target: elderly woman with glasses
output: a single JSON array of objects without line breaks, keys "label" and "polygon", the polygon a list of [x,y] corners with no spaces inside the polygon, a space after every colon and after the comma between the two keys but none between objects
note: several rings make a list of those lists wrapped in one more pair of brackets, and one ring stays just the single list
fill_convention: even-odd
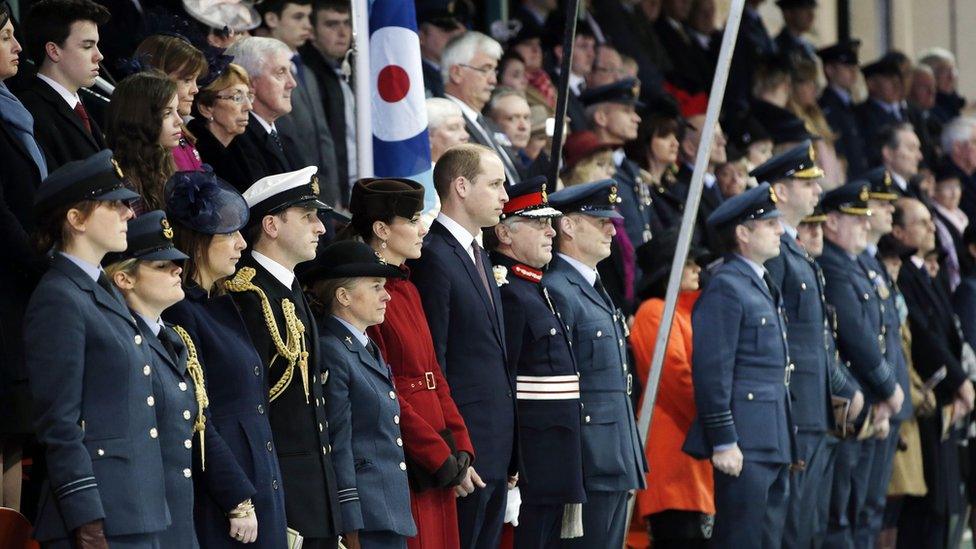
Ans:
[{"label": "elderly woman with glasses", "polygon": [[243,68],[231,62],[215,79],[200,90],[195,99],[193,110],[195,117],[186,125],[197,138],[196,146],[202,160],[213,168],[214,173],[241,191],[245,190],[256,180],[265,175],[256,160],[261,155],[249,142],[235,138],[244,133],[247,127],[254,97],[249,76]]}]

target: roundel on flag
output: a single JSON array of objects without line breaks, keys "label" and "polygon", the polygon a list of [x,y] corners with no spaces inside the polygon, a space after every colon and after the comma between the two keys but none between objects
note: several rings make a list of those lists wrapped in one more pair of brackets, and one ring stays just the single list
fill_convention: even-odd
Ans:
[{"label": "roundel on flag", "polygon": [[418,34],[414,31],[400,26],[387,26],[374,31],[371,36],[369,49],[372,84],[372,122],[374,136],[385,141],[401,141],[414,136],[426,129],[427,119]]}]

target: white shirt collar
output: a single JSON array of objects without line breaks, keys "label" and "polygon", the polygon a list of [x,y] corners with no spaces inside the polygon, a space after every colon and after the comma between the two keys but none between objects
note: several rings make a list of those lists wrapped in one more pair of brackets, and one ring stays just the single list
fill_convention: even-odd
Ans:
[{"label": "white shirt collar", "polygon": [[77,93],[72,93],[59,83],[52,79],[38,72],[37,77],[48,84],[56,92],[61,96],[68,105],[70,109],[74,109],[80,101],[80,99]]},{"label": "white shirt collar", "polygon": [[472,121],[476,124],[479,116],[479,113],[460,99],[456,97],[446,93],[444,97],[452,101],[460,107],[465,118]]},{"label": "white shirt collar", "polygon": [[577,270],[591,286],[595,284],[598,274],[597,270],[586,265],[574,258],[562,253],[558,253],[558,255]]},{"label": "white shirt collar", "polygon": [[612,156],[615,166],[619,168],[622,164],[625,158],[626,158],[626,154],[623,148],[618,148],[613,151]]},{"label": "white shirt collar", "polygon": [[928,272],[925,267],[924,263],[924,259],[917,256],[913,254],[910,258],[910,260],[915,267],[926,272]]},{"label": "white shirt collar", "polygon": [[868,242],[865,251],[868,255],[873,257],[877,255],[878,249],[878,247],[876,243],[872,243]]},{"label": "white shirt collar", "polygon": [[569,80],[569,86],[574,95],[579,96],[582,90],[582,86],[584,85],[585,81],[585,77],[575,74],[571,70]]},{"label": "white shirt collar", "polygon": [[250,115],[255,118],[258,122],[265,130],[269,134],[273,131],[277,131],[274,123],[270,123],[265,120],[260,116],[251,110]]},{"label": "white shirt collar", "polygon": [[907,191],[908,187],[908,183],[906,179],[893,171],[889,170],[893,180],[898,187],[903,191]]},{"label": "white shirt collar", "polygon": [[474,262],[474,254],[472,244],[476,239],[476,235],[472,235],[468,230],[442,212],[437,215],[436,220],[447,229],[450,233],[464,248]]},{"label": "white shirt collar", "polygon": [[764,279],[764,276],[766,272],[765,268],[761,265],[749,259],[744,256],[739,254],[735,254],[738,258],[745,262],[755,273],[760,279]]},{"label": "white shirt collar", "polygon": [[350,331],[363,346],[363,347],[368,349],[369,345],[368,346],[369,340],[366,334],[360,331],[354,326],[345,320],[337,316],[333,315],[331,316],[339,322]]},{"label": "white shirt collar", "polygon": [[296,275],[290,270],[273,260],[253,249],[251,253],[255,261],[264,268],[277,280],[287,288],[291,290]]},{"label": "white shirt collar", "polygon": [[162,328],[162,324],[160,319],[152,319],[140,313],[137,313],[140,317],[150,329],[154,335],[158,337]]}]

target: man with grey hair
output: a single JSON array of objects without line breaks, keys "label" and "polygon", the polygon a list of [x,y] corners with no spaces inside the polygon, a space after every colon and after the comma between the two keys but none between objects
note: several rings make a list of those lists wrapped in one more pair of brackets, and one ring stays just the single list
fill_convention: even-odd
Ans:
[{"label": "man with grey hair", "polygon": [[291,53],[287,45],[277,39],[261,37],[247,37],[235,43],[226,52],[234,57],[234,62],[242,67],[249,75],[254,95],[253,107],[245,133],[236,139],[260,152],[260,157],[255,159],[260,173],[253,174],[259,179],[265,176],[297,170],[308,165],[303,160],[291,140],[282,134],[277,124],[278,120],[292,111],[292,92],[297,84],[291,70]]},{"label": "man with grey hair", "polygon": [[933,114],[940,122],[944,124],[959,116],[966,103],[965,99],[958,92],[958,73],[955,57],[953,53],[943,48],[931,48],[920,55],[919,63],[929,66],[932,70],[935,76],[937,92],[936,97],[936,106],[933,110]]},{"label": "man with grey hair", "polygon": [[467,130],[472,141],[495,150],[501,158],[506,176],[506,184],[511,185],[521,181],[514,163],[503,145],[497,141],[494,134],[496,129],[481,113],[497,84],[497,65],[502,53],[502,47],[498,42],[488,36],[476,31],[469,31],[451,40],[445,48],[441,58],[441,66],[446,98],[454,102],[460,107],[465,120]]},{"label": "man with grey hair", "polygon": [[970,117],[957,117],[946,125],[943,129],[941,141],[943,152],[946,158],[947,173],[958,176],[962,189],[962,195],[960,207],[971,221],[976,219],[976,118]]}]

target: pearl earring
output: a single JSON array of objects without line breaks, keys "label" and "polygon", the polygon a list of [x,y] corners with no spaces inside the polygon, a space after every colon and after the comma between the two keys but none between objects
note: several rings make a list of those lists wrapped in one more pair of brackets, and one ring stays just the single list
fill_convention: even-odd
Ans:
[{"label": "pearl earring", "polygon": [[387,243],[384,241],[381,242],[381,247],[382,249],[386,249],[387,247]]}]

